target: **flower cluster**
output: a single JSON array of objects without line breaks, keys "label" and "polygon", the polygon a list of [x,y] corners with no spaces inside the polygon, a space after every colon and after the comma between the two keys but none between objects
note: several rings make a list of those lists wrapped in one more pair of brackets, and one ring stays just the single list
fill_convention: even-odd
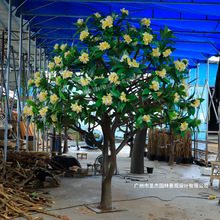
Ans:
[{"label": "flower cluster", "polygon": [[187,122],[183,122],[182,124],[181,122],[180,129],[182,131],[184,131],[188,129],[188,123]]},{"label": "flower cluster", "polygon": [[159,57],[161,54],[159,50],[159,47],[151,49],[153,50],[152,55],[154,57]]},{"label": "flower cluster", "polygon": [[80,40],[83,41],[89,34],[89,32],[84,30],[84,32],[83,30],[80,34]]},{"label": "flower cluster", "polygon": [[161,71],[155,71],[156,75],[161,76],[159,77],[164,78],[166,74],[166,70],[164,69]]},{"label": "flower cluster", "polygon": [[143,26],[149,27],[151,22],[150,19],[144,18],[141,20]]},{"label": "flower cluster", "polygon": [[194,103],[191,103],[191,106],[194,107],[199,107],[200,105],[200,100],[196,99],[192,102]]},{"label": "flower cluster", "polygon": [[144,33],[143,34],[143,40],[145,45],[148,45],[150,42],[151,44],[151,42],[153,38],[154,37],[150,34],[146,32]]},{"label": "flower cluster", "polygon": [[40,92],[39,97],[38,97],[40,102],[42,102],[46,101],[47,96],[47,92]]},{"label": "flower cluster", "polygon": [[126,98],[126,96],[125,92],[122,92],[120,98],[121,101],[124,102],[126,102],[130,100]]},{"label": "flower cluster", "polygon": [[67,46],[67,44],[62,44],[60,48],[61,50],[65,50]]},{"label": "flower cluster", "polygon": [[33,79],[29,79],[28,84],[28,86],[33,83],[34,83],[34,80]]},{"label": "flower cluster", "polygon": [[178,60],[176,61],[174,61],[175,67],[176,69],[180,71],[184,71],[186,67],[185,63]]},{"label": "flower cluster", "polygon": [[138,68],[139,67],[139,63],[134,59],[132,60],[134,61],[128,60],[128,63],[129,67],[134,67]]},{"label": "flower cluster", "polygon": [[58,56],[55,56],[54,59],[54,61],[57,67],[61,66],[62,64],[62,57]]},{"label": "flower cluster", "polygon": [[151,83],[150,88],[151,89],[155,91],[158,91],[159,89],[159,82],[155,81],[152,81],[152,85]]},{"label": "flower cluster", "polygon": [[113,27],[113,18],[111,16],[107,16],[106,18],[101,20],[103,30],[104,29],[106,29],[106,27],[110,27],[109,28]]},{"label": "flower cluster", "polygon": [[35,81],[36,88],[37,87],[41,86],[40,85],[41,78],[36,78]]},{"label": "flower cluster", "polygon": [[104,103],[107,107],[108,106],[112,104],[112,96],[109,92],[109,94],[106,95],[108,96],[103,96],[102,99],[103,105]]},{"label": "flower cluster", "polygon": [[83,63],[85,64],[88,63],[89,59],[89,54],[87,53],[83,53],[81,54],[83,55],[79,56],[79,60]]},{"label": "flower cluster", "polygon": [[84,21],[83,19],[78,19],[77,22],[78,24],[82,25]]},{"label": "flower cluster", "polygon": [[129,10],[125,10],[125,8],[119,10],[121,11],[121,12],[127,15],[129,15]]},{"label": "flower cluster", "polygon": [[142,118],[143,121],[146,122],[150,122],[151,118],[150,119],[150,115],[144,115]]},{"label": "flower cluster", "polygon": [[53,105],[54,104],[57,102],[58,99],[58,96],[56,94],[52,94],[50,97],[50,101]]},{"label": "flower cluster", "polygon": [[88,77],[84,78],[82,75],[79,81],[79,82],[82,86],[86,86],[90,83],[91,79],[92,78]]},{"label": "flower cluster", "polygon": [[127,34],[123,36],[125,43],[129,44],[131,41],[132,43],[132,41],[131,37]]},{"label": "flower cluster", "polygon": [[76,104],[71,104],[71,108],[74,112],[78,113],[82,111],[82,106],[80,105],[77,104],[79,103],[74,103]]},{"label": "flower cluster", "polygon": [[47,116],[46,115],[47,110],[48,112],[48,107],[44,107],[40,110],[39,111],[40,115],[43,117]]},{"label": "flower cluster", "polygon": [[62,74],[64,80],[65,79],[72,77],[73,74],[74,73],[68,70],[64,70]]},{"label": "flower cluster", "polygon": [[179,94],[177,93],[175,93],[174,96],[174,103],[178,102],[180,98]]},{"label": "flower cluster", "polygon": [[113,72],[109,74],[111,75],[108,76],[108,80],[112,83],[116,84],[120,84],[120,82],[118,80],[119,77],[118,77],[117,73]]},{"label": "flower cluster", "polygon": [[171,49],[166,49],[163,53],[163,55],[165,58],[169,56],[172,52]]},{"label": "flower cluster", "polygon": [[51,118],[53,122],[56,122],[57,121],[57,117],[55,115],[51,115]]},{"label": "flower cluster", "polygon": [[99,49],[103,51],[110,48],[110,44],[109,43],[105,41],[106,42],[101,42],[98,47],[99,47]]},{"label": "flower cluster", "polygon": [[23,113],[26,115],[30,115],[33,116],[34,115],[33,110],[33,106],[27,107],[29,106],[25,106],[23,109]]}]

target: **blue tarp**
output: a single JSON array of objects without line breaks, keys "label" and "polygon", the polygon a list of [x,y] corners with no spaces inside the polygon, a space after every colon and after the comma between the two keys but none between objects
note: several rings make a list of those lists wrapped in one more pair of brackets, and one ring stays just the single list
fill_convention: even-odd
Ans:
[{"label": "blue tarp", "polygon": [[[84,18],[98,11],[101,15],[106,15],[114,11],[120,13],[121,8],[129,9],[131,17],[138,19],[145,18],[143,17],[151,18],[151,26],[154,31],[158,31],[166,25],[173,31],[178,38],[176,47],[177,49],[173,55],[185,58],[193,58],[196,63],[200,61],[205,61],[204,55],[206,56],[217,55],[220,50],[220,13],[220,0],[212,0],[208,1],[202,0],[171,0],[173,1],[167,0],[139,0],[135,1],[127,0],[116,1],[98,0],[94,1],[90,0],[72,1],[63,0],[59,1],[55,0],[49,0],[45,1],[41,0],[27,0],[20,8],[19,5],[25,1],[23,0],[12,0],[12,5],[18,8],[15,15],[20,16],[22,13],[24,19],[30,21],[29,24],[32,32],[37,32],[37,43],[47,49],[48,53],[52,50],[55,43],[67,42],[71,45],[73,42],[72,36],[76,32],[77,28],[72,25],[75,22],[80,18]],[[190,65],[195,65],[194,63],[190,61]],[[78,38],[74,41],[77,42]]]}]

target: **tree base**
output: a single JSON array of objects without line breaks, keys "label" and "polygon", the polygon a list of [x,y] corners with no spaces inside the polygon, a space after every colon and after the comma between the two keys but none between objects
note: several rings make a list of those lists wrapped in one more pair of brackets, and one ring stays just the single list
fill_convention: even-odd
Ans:
[{"label": "tree base", "polygon": [[123,209],[118,207],[114,205],[113,204],[112,208],[108,209],[104,209],[100,208],[100,204],[93,204],[91,205],[87,205],[86,207],[91,210],[98,214],[105,213],[118,212],[122,211],[126,211],[126,209]]}]

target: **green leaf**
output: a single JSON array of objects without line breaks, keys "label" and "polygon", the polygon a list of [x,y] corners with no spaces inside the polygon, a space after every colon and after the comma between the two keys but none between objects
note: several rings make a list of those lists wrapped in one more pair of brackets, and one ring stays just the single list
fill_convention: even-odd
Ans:
[{"label": "green leaf", "polygon": [[96,108],[100,107],[102,104],[102,100],[99,99],[94,105],[93,107]]},{"label": "green leaf", "polygon": [[125,67],[121,64],[116,64],[118,65],[114,65],[111,69],[111,71],[114,71],[116,69],[123,68]]},{"label": "green leaf", "polygon": [[59,88],[59,95],[61,99],[66,100],[67,100],[61,90]]},{"label": "green leaf", "polygon": [[143,116],[139,116],[136,123],[136,126],[138,126],[143,122],[142,117]]},{"label": "green leaf", "polygon": [[151,91],[147,88],[145,88],[142,94],[143,95],[148,95]]},{"label": "green leaf", "polygon": [[121,93],[115,90],[111,90],[110,93],[117,98],[119,98],[121,95]]},{"label": "green leaf", "polygon": [[133,101],[138,98],[134,95],[127,95],[126,98],[130,100],[128,101]]}]

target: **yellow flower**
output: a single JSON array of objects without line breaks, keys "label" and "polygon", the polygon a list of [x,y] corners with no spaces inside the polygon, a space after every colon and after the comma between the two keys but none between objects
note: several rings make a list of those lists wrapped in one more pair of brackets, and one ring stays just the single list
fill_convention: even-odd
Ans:
[{"label": "yellow flower", "polygon": [[47,92],[40,92],[39,97],[39,101],[42,102],[46,100],[47,96]]},{"label": "yellow flower", "polygon": [[59,44],[56,43],[54,46],[55,51],[57,48],[58,50]]},{"label": "yellow flower", "polygon": [[103,74],[100,76],[95,76],[94,79],[103,79],[104,78]]},{"label": "yellow flower", "polygon": [[145,36],[143,38],[145,46],[146,45],[147,45],[152,41],[153,37],[153,36],[146,32],[142,34]]},{"label": "yellow flower", "polygon": [[150,19],[143,18],[141,21],[143,26],[149,27],[151,22]]},{"label": "yellow flower", "polygon": [[158,57],[162,54],[159,52],[159,47],[158,47],[152,50],[154,51],[152,53],[153,57]]},{"label": "yellow flower", "polygon": [[58,99],[57,95],[55,94],[54,94],[50,96],[50,102],[53,104],[55,104]]},{"label": "yellow flower", "polygon": [[174,97],[174,103],[178,102],[180,98],[180,97],[177,92],[176,94],[175,92]]},{"label": "yellow flower", "polygon": [[56,122],[57,121],[57,117],[55,115],[51,115],[51,118],[53,122]]},{"label": "yellow flower", "polygon": [[66,58],[68,56],[72,54],[70,53],[72,52],[68,51],[64,53],[64,57]]},{"label": "yellow flower", "polygon": [[60,85],[59,80],[62,78],[60,76],[56,78],[56,85]]},{"label": "yellow flower", "polygon": [[90,83],[91,79],[92,78],[88,77],[85,79],[84,78],[82,75],[79,81],[79,82],[82,86],[86,86]]},{"label": "yellow flower", "polygon": [[119,78],[115,72],[114,72],[110,73],[110,75],[108,76],[108,80],[112,83],[116,84],[120,84],[119,80],[118,82],[118,78]]},{"label": "yellow flower", "polygon": [[41,73],[40,72],[36,72],[35,74],[35,78],[41,77]]},{"label": "yellow flower", "polygon": [[89,32],[87,31],[82,31],[80,34],[80,40],[83,41],[89,34]]},{"label": "yellow flower", "polygon": [[96,13],[93,14],[98,18],[102,17],[101,16],[97,11]]},{"label": "yellow flower", "polygon": [[134,45],[135,46],[136,46],[138,42],[137,41],[133,43]]},{"label": "yellow flower", "polygon": [[152,84],[150,85],[150,89],[153,89],[155,91],[159,90],[159,82],[156,81],[152,81]]},{"label": "yellow flower", "polygon": [[164,57],[167,57],[173,52],[169,49],[168,49],[164,51],[163,54]]},{"label": "yellow flower", "polygon": [[103,96],[102,99],[103,104],[105,104],[107,106],[112,104],[112,97],[110,93],[108,94],[106,95],[108,96]]},{"label": "yellow flower", "polygon": [[120,62],[122,62],[126,60],[129,62],[127,63],[131,63],[131,58],[130,60],[129,56],[124,54],[121,59]]},{"label": "yellow flower", "polygon": [[160,96],[162,93],[163,92],[156,92],[157,96]]},{"label": "yellow flower", "polygon": [[76,104],[71,104],[71,109],[76,112],[78,113],[82,111],[82,106],[80,105],[77,104],[79,103],[74,103]]},{"label": "yellow flower", "polygon": [[62,57],[58,56],[55,56],[54,59],[56,65],[59,66],[61,65],[62,61]]},{"label": "yellow flower", "polygon": [[196,99],[193,101],[195,103],[191,103],[191,106],[194,107],[199,107],[200,103],[200,100]]},{"label": "yellow flower", "polygon": [[102,51],[110,48],[110,44],[109,46],[108,42],[104,41],[106,42],[102,42],[98,44],[100,45],[98,46],[101,51],[102,49]]},{"label": "yellow flower", "polygon": [[41,86],[40,85],[41,78],[36,78],[35,81],[36,88],[37,87]]},{"label": "yellow flower", "polygon": [[46,115],[46,113],[48,109],[48,107],[44,107],[40,110],[39,111],[40,115],[43,117],[47,116]]},{"label": "yellow flower", "polygon": [[150,115],[144,115],[142,118],[142,120],[146,122],[150,122],[150,118],[151,120]]},{"label": "yellow flower", "polygon": [[132,40],[130,36],[126,34],[126,35],[123,36],[124,40],[128,45]]},{"label": "yellow flower", "polygon": [[78,19],[77,22],[78,24],[82,25],[84,21],[83,19]]},{"label": "yellow flower", "polygon": [[62,44],[60,48],[62,49],[60,50],[64,50],[67,46],[67,44]]},{"label": "yellow flower", "polygon": [[23,109],[23,113],[26,115],[32,115],[33,116],[34,115],[33,110],[33,106],[27,107],[29,106],[25,106]]},{"label": "yellow flower", "polygon": [[31,78],[28,82],[28,86],[33,83],[34,83],[34,80],[32,79]]},{"label": "yellow flower", "polygon": [[64,70],[62,74],[63,78],[64,79],[68,79],[66,78],[72,77],[73,73],[73,72],[66,70]]},{"label": "yellow flower", "polygon": [[107,16],[106,18],[101,20],[103,30],[104,29],[107,27],[111,28],[113,25],[113,18],[111,16]]},{"label": "yellow flower", "polygon": [[186,67],[186,65],[184,63],[177,60],[178,61],[174,61],[175,66],[177,70],[182,71],[184,71]]},{"label": "yellow flower", "polygon": [[50,62],[48,66],[50,68],[48,69],[53,69],[55,64],[56,63]]},{"label": "yellow flower", "polygon": [[128,62],[129,66],[132,67],[137,67],[138,69],[139,65],[139,64],[134,58],[132,62]]},{"label": "yellow flower", "polygon": [[121,101],[124,102],[126,102],[130,100],[126,98],[126,94],[123,92],[122,91],[120,98]]},{"label": "yellow flower", "polygon": [[85,64],[89,61],[89,54],[87,53],[83,53],[80,57],[79,55],[79,60]]},{"label": "yellow flower", "polygon": [[121,12],[127,15],[129,15],[129,10],[125,10],[125,8],[119,10],[121,11]]},{"label": "yellow flower", "polygon": [[188,129],[188,123],[187,122],[183,122],[182,124],[181,122],[180,129],[182,131],[184,131]]},{"label": "yellow flower", "polygon": [[161,71],[155,71],[156,75],[161,76],[159,77],[164,78],[166,74],[166,70],[164,69]]},{"label": "yellow flower", "polygon": [[183,59],[180,61],[184,63],[186,67],[188,66],[189,62],[187,59]]},{"label": "yellow flower", "polygon": [[100,38],[96,37],[95,36],[94,41],[98,41],[99,39]]}]

